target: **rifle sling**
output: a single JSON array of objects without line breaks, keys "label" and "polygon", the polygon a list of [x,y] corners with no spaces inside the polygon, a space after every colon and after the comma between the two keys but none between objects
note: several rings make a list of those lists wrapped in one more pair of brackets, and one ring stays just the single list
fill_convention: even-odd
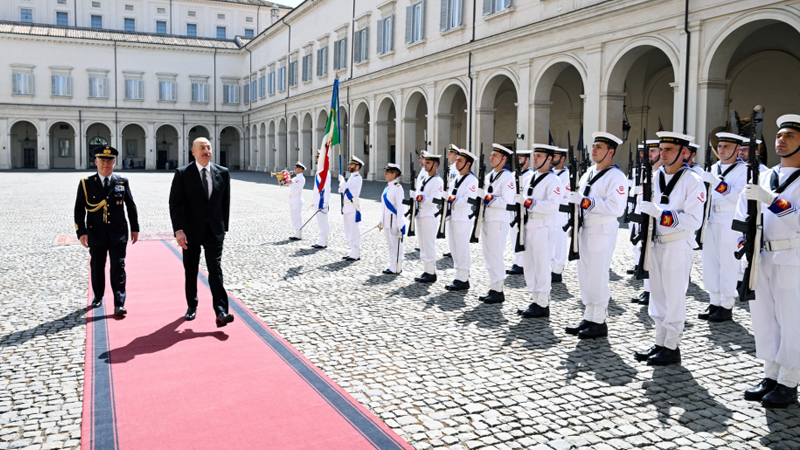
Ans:
[{"label": "rifle sling", "polygon": [[548,175],[552,173],[552,171],[548,171],[537,177],[536,175],[532,176],[530,185],[529,186],[527,195],[530,197],[533,195],[534,188]]},{"label": "rifle sling", "polygon": [[661,204],[665,205],[669,203],[669,197],[671,193],[674,189],[678,182],[681,177],[686,170],[683,166],[672,178],[669,183],[666,182],[665,171],[659,169],[659,185],[661,193]]},{"label": "rifle sling", "polygon": [[800,177],[800,168],[790,175],[783,183],[779,185],[779,170],[773,170],[770,182],[770,186],[774,193],[779,194],[783,192],[795,181]]},{"label": "rifle sling", "polygon": [[612,165],[596,174],[590,179],[584,189],[583,196],[586,197],[589,195],[592,185],[596,182],[601,178],[613,168],[616,167]]},{"label": "rifle sling", "polygon": [[737,167],[740,162],[738,159],[736,162],[735,162],[723,172],[722,173],[721,164],[717,164],[716,168],[717,170],[717,174],[720,178],[720,179],[724,181],[725,177],[726,176],[733,170]]}]

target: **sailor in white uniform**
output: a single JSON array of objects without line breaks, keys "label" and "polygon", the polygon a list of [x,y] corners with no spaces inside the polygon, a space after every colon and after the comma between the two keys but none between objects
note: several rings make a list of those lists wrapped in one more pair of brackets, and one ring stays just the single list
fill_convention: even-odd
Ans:
[{"label": "sailor in white uniform", "polygon": [[424,176],[420,184],[418,180],[416,195],[412,200],[417,202],[416,232],[420,248],[420,258],[423,263],[423,274],[414,280],[421,283],[431,283],[437,281],[436,268],[436,248],[435,244],[438,227],[438,213],[445,210],[438,205],[443,201],[443,178],[437,173],[441,156],[431,154],[426,152],[422,168]]},{"label": "sailor in white uniform", "polygon": [[399,181],[401,173],[399,165],[390,162],[384,169],[385,178],[388,183],[381,196],[382,210],[382,217],[378,228],[383,230],[387,242],[389,259],[388,267],[384,270],[382,274],[399,274],[402,270],[402,260],[404,252],[403,243],[403,237],[406,231],[406,226],[402,210],[402,202],[404,198],[404,191]]},{"label": "sailor in white uniform", "polygon": [[477,178],[470,170],[477,157],[468,150],[460,150],[459,155],[454,165],[458,171],[459,175],[449,187],[449,192],[444,206],[450,211],[447,220],[447,238],[454,262],[455,278],[451,284],[445,286],[446,290],[455,291],[467,290],[470,288],[469,277],[471,262],[469,243],[473,222],[470,216],[472,212],[472,204],[478,196]]},{"label": "sailor in white uniform", "polygon": [[[556,211],[553,227],[551,227],[551,245],[553,248],[553,255],[551,265],[551,283],[558,283],[562,282],[562,274],[567,262],[567,233],[563,230],[569,219],[568,213]],[[551,163],[551,167],[554,173],[559,179],[563,187],[562,191],[563,197],[561,203],[568,204],[570,188],[569,179],[570,175],[569,168],[564,166],[567,156],[567,149],[557,148],[554,152],[554,157]]]},{"label": "sailor in white uniform", "polygon": [[[516,243],[518,239],[518,230],[514,229],[509,234],[508,241],[514,254],[512,267],[506,271],[506,274],[513,275],[519,275],[523,274],[524,252],[516,252],[515,249]],[[530,167],[531,150],[517,150],[518,165],[519,165],[521,173],[521,187],[527,186],[531,176],[533,175],[533,171]]]},{"label": "sailor in white uniform", "polygon": [[[321,183],[321,178],[319,172],[315,176],[315,183],[313,193],[312,201],[317,210],[316,217],[319,230],[319,241],[311,247],[316,248],[323,249],[327,247],[330,228],[328,218],[331,184],[329,172],[326,177],[321,193],[319,187]],[[315,155],[315,163],[319,169],[318,163],[319,153]]]},{"label": "sailor in white uniform", "polygon": [[342,258],[348,261],[358,261],[360,257],[361,246],[360,231],[359,225],[361,221],[360,200],[360,196],[363,180],[359,171],[363,166],[363,162],[360,158],[353,156],[348,163],[349,178],[345,181],[344,176],[339,175],[339,183],[338,192],[343,195],[343,218],[344,232],[347,245],[350,249],[350,253]]},{"label": "sailor in white uniform", "polygon": [[292,179],[289,185],[289,195],[290,215],[294,231],[294,235],[290,237],[290,240],[302,240],[302,207],[303,203],[302,194],[305,182],[303,172],[307,169],[305,165],[298,161],[295,166],[294,171],[295,175]]}]

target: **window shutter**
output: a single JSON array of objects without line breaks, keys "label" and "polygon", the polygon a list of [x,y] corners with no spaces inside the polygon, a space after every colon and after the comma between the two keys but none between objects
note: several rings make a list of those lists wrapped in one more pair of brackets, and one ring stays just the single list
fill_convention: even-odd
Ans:
[{"label": "window shutter", "polygon": [[383,45],[384,33],[384,28],[386,23],[386,19],[381,19],[383,20],[378,20],[377,25],[377,45],[376,54],[380,54],[384,53]]},{"label": "window shutter", "polygon": [[392,13],[386,20],[386,26],[385,33],[389,37],[385,39],[386,41],[384,47],[384,52],[389,52],[393,51],[393,35],[394,37],[393,30],[394,16]]},{"label": "window shutter", "polygon": [[26,93],[26,94],[31,95],[35,95],[34,86],[35,86],[34,79],[34,74],[27,74],[26,76],[28,89]]},{"label": "window shutter", "polygon": [[57,88],[57,78],[55,75],[51,75],[51,95],[58,95]]},{"label": "window shutter", "polygon": [[343,38],[341,41],[340,58],[340,68],[344,68],[347,67],[347,60],[346,62],[347,54],[347,38]]},{"label": "window shutter", "polygon": [[493,10],[493,2],[496,0],[483,0],[483,15],[487,15],[492,14]]},{"label": "window shutter", "polygon": [[361,60],[364,61],[368,59],[368,49],[369,31],[369,27],[366,27],[363,31],[361,50]]},{"label": "window shutter", "polygon": [[322,74],[323,76],[327,75],[328,71],[327,57],[329,53],[328,47],[327,46],[323,49],[322,68]]},{"label": "window shutter", "polygon": [[139,80],[135,83],[137,83],[138,93],[137,99],[143,99],[144,96],[143,95],[144,81],[143,80]]},{"label": "window shutter", "polygon": [[66,96],[72,97],[72,78],[73,77],[70,76],[66,77]]},{"label": "window shutter", "polygon": [[191,88],[191,97],[193,102],[197,102],[200,100],[199,97],[199,84],[195,83],[192,83]]},{"label": "window shutter", "polygon": [[440,31],[445,31],[449,29],[448,24],[448,18],[450,14],[449,8],[450,4],[450,0],[441,0],[440,21]]},{"label": "window shutter", "polygon": [[362,34],[361,29],[354,34],[354,59],[356,63],[361,62],[361,46]]},{"label": "window shutter", "polygon": [[125,91],[124,95],[126,99],[129,99],[130,97],[130,80],[125,80],[125,84],[124,82],[125,87]]},{"label": "window shutter", "polygon": [[201,100],[203,102],[209,102],[209,83],[208,85],[207,83],[202,85],[203,96]]},{"label": "window shutter", "polygon": [[452,0],[453,11],[455,12],[453,19],[452,27],[458,27],[462,25],[463,15],[463,0]]},{"label": "window shutter", "polygon": [[171,94],[171,100],[173,101],[177,101],[177,82],[171,82],[171,89],[172,87]]},{"label": "window shutter", "polygon": [[19,78],[20,78],[19,74],[12,73],[12,93],[14,94],[18,94],[19,92]]},{"label": "window shutter", "polygon": [[421,17],[420,22],[418,25],[420,31],[419,36],[420,36],[420,40],[425,38],[425,19],[426,1],[422,0],[420,8],[421,8]]},{"label": "window shutter", "polygon": [[340,57],[339,58],[340,52],[340,47],[339,42],[341,41],[336,41],[334,44],[334,54],[333,58],[334,64],[334,70],[338,70],[339,69],[338,65]]},{"label": "window shutter", "polygon": [[413,24],[414,6],[413,5],[406,7],[406,27],[405,40],[406,44],[413,42]]}]

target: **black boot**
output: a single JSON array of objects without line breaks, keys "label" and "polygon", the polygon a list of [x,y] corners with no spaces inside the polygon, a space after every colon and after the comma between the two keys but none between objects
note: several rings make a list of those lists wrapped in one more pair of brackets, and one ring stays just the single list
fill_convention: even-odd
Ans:
[{"label": "black boot", "polygon": [[709,317],[717,311],[720,307],[715,305],[709,304],[705,312],[698,314],[698,318],[702,320],[709,320]]},{"label": "black boot", "polygon": [[638,296],[638,297],[631,298],[631,303],[638,303],[643,300],[647,296],[645,295],[649,296],[649,293],[646,291],[642,291]]},{"label": "black boot", "polygon": [[774,389],[765,395],[764,396],[761,401],[762,406],[769,408],[784,408],[792,404],[797,402],[797,386],[791,388],[781,384],[777,383]]},{"label": "black boot", "polygon": [[566,333],[572,335],[577,335],[580,331],[585,329],[591,325],[593,323],[586,320],[582,320],[577,327],[566,327],[565,330]]},{"label": "black boot", "polygon": [[776,386],[778,384],[776,380],[765,378],[756,386],[748,389],[744,392],[744,396],[745,400],[756,401],[761,401],[765,395],[772,391]]},{"label": "black boot", "polygon": [[490,290],[488,294],[484,297],[479,298],[485,303],[488,304],[495,304],[504,302],[505,299],[504,292]]},{"label": "black boot", "polygon": [[663,366],[667,365],[680,363],[681,360],[679,348],[672,350],[664,347],[657,353],[651,356],[647,360],[647,365]]},{"label": "black boot", "polygon": [[550,314],[549,305],[546,307],[542,307],[535,303],[532,303],[525,311],[519,310],[516,312],[524,318],[528,318],[549,317]]},{"label": "black boot", "polygon": [[592,339],[602,337],[606,337],[608,334],[608,328],[606,323],[598,323],[590,322],[590,326],[578,332],[578,337],[581,339]]},{"label": "black boot", "polygon": [[465,281],[455,280],[450,284],[445,286],[445,289],[451,291],[457,291],[468,290],[470,287],[469,281]]},{"label": "black boot", "polygon": [[562,283],[562,274],[558,273],[552,273],[551,271],[551,283]]},{"label": "black boot", "polygon": [[513,264],[511,268],[507,270],[506,269],[506,274],[513,275],[521,275],[525,272],[524,271],[523,267],[521,267],[515,264]]},{"label": "black boot", "polygon": [[648,291],[644,291],[638,303],[640,305],[649,305],[650,301],[650,292]]},{"label": "black boot", "polygon": [[732,321],[732,308],[728,309],[729,308],[719,307],[714,313],[709,315],[708,320],[710,321],[717,322]]},{"label": "black boot", "polygon": [[636,360],[642,362],[647,361],[649,357],[654,355],[661,351],[665,347],[657,345],[654,345],[647,350],[635,352],[634,355]]},{"label": "black boot", "polygon": [[413,279],[417,282],[424,283],[432,283],[437,281],[437,275],[435,274],[424,273],[420,276]]}]

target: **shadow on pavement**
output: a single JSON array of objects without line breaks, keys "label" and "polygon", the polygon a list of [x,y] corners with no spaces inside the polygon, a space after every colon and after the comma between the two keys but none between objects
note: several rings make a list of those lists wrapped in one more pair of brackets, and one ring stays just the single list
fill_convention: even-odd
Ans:
[{"label": "shadow on pavement", "polygon": [[488,304],[482,303],[473,309],[465,312],[455,320],[465,326],[474,323],[480,328],[496,328],[505,326],[508,322],[502,311],[503,304]]},{"label": "shadow on pavement", "polygon": [[37,336],[45,336],[54,334],[85,324],[85,320],[80,320],[87,313],[87,307],[83,307],[68,314],[66,316],[43,323],[27,330],[12,332],[10,335],[0,336],[0,347],[9,347],[21,345],[27,342]]},{"label": "shadow on pavement", "polygon": [[517,340],[523,341],[522,346],[529,350],[539,350],[553,347],[560,341],[551,328],[549,317],[539,318],[522,318],[520,315],[520,320],[517,324],[509,327],[509,330],[502,345],[506,346],[511,344]]},{"label": "shadow on pavement", "polygon": [[445,291],[437,296],[431,297],[426,300],[426,305],[425,309],[436,306],[442,311],[446,311],[451,312],[461,310],[466,307],[465,298],[469,291],[457,291],[453,292]]},{"label": "shadow on pavement", "polygon": [[567,358],[562,362],[563,368],[567,371],[566,384],[571,384],[573,380],[579,383],[578,377],[583,373],[593,373],[596,380],[614,386],[622,386],[628,384],[635,378],[637,371],[611,349],[610,344],[606,338],[578,340],[575,349],[567,353]]}]

